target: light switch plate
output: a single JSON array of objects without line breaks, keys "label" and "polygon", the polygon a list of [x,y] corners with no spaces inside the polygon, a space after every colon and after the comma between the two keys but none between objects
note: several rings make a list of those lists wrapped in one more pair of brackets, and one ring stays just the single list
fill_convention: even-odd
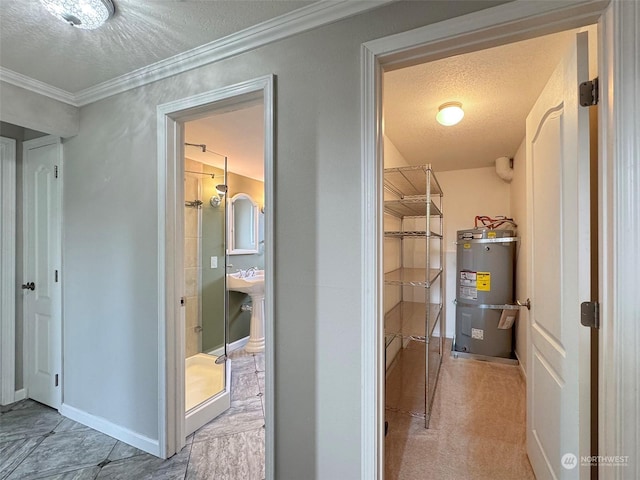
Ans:
[{"label": "light switch plate", "polygon": [[217,256],[211,256],[210,264],[210,268],[213,269],[218,268],[218,260]]}]

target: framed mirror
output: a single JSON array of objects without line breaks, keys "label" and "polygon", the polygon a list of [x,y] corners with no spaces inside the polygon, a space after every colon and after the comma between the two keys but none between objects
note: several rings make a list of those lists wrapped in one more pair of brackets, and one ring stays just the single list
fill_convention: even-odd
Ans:
[{"label": "framed mirror", "polygon": [[258,205],[249,194],[239,193],[230,198],[228,209],[228,239],[229,243],[228,254],[232,255],[253,254],[258,253]]}]

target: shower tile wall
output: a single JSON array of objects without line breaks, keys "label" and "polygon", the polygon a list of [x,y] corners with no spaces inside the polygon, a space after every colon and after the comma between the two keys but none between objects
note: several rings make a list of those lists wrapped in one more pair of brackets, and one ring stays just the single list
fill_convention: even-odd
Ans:
[{"label": "shower tile wall", "polygon": [[[202,268],[200,251],[201,237],[201,209],[185,207],[185,233],[184,242],[185,288],[186,306],[185,317],[186,339],[186,356],[189,357],[201,352],[202,345],[201,324],[200,288],[201,268]],[[200,175],[185,173],[185,201],[193,201],[200,198]],[[185,171],[200,172],[204,169],[202,164],[189,159],[185,159]]]}]

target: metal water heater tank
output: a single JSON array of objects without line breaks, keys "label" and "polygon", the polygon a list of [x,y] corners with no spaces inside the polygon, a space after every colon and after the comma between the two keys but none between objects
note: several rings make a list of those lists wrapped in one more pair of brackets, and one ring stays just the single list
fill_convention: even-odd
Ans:
[{"label": "metal water heater tank", "polygon": [[[515,319],[517,307],[513,307],[514,295],[514,271],[516,238],[513,230],[498,230],[486,228],[477,228],[457,231],[456,323],[455,350],[483,356],[512,358],[513,341],[513,323]],[[505,317],[503,311],[513,315]],[[504,321],[500,325],[501,315]]]}]

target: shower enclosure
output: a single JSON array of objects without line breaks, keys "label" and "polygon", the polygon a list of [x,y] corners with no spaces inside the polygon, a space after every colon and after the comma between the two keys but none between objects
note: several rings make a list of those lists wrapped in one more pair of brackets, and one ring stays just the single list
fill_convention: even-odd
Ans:
[{"label": "shower enclosure", "polygon": [[185,203],[184,216],[184,245],[185,313],[184,317],[185,341],[185,435],[190,434],[229,408],[230,402],[230,365],[227,360],[228,296],[226,285],[226,199],[222,191],[226,181],[226,160],[223,169],[215,167],[190,159],[186,149],[184,184]]}]

